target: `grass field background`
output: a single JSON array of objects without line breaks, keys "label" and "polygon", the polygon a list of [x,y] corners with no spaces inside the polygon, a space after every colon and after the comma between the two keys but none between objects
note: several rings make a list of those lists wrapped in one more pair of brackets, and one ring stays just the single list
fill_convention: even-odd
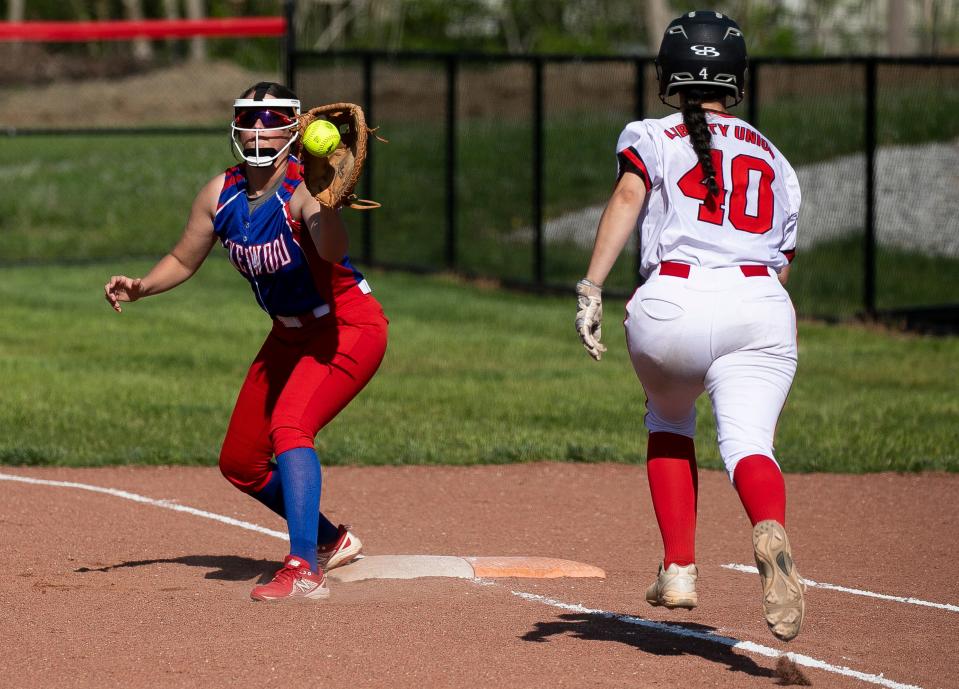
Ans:
[{"label": "grass field background", "polygon": [[[151,263],[129,259],[79,266],[5,267],[0,284],[0,429],[0,464],[91,466],[110,464],[215,464],[232,405],[247,366],[270,326],[267,317],[257,309],[246,284],[216,251],[194,279],[170,293],[129,305],[121,315],[111,311],[102,298],[102,285],[113,273],[142,274]],[[622,302],[606,303],[608,355],[598,364],[585,355],[572,328],[573,299],[525,296],[469,284],[447,276],[422,277],[373,271],[368,275],[392,322],[389,349],[381,370],[365,391],[318,437],[317,446],[324,464],[491,463],[545,460],[640,462],[644,460],[643,395],[628,361],[620,318]],[[800,368],[778,429],[777,453],[786,471],[959,470],[959,394],[959,339],[912,336],[858,327],[800,323]],[[697,446],[702,466],[720,467],[709,402],[700,400]]]}]

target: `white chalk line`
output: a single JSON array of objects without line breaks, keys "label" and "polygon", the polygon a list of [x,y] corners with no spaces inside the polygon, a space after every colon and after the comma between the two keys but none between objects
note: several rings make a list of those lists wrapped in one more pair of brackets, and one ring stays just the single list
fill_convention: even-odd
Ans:
[{"label": "white chalk line", "polygon": [[[73,488],[106,494],[140,503],[186,513],[271,536],[288,542],[288,534],[247,522],[186,506],[167,500],[158,500],[121,490],[74,482],[48,480],[0,473],[0,480],[16,481],[29,484]],[[953,612],[959,612],[959,606],[932,602],[914,598],[883,594],[826,583],[818,582],[803,578],[809,587],[826,589],[879,599],[947,610]],[[740,572],[758,574],[758,570],[754,566],[731,564],[720,565],[724,568]]]},{"label": "white chalk line", "polygon": [[[953,612],[959,612],[959,606],[943,603],[937,603],[911,597],[897,596],[852,588],[834,584],[818,582],[802,577],[808,587],[837,591],[850,594],[915,605],[946,610]],[[729,563],[720,566],[724,568],[745,573],[758,574],[758,569],[754,566]]]},{"label": "white chalk line", "polygon": [[[511,590],[512,594],[532,602],[538,602],[569,611],[597,615],[622,622],[645,627],[659,632],[698,639],[723,645],[748,653],[770,657],[778,657],[783,654],[776,649],[751,642],[738,640],[734,638],[663,623],[562,602],[536,594]],[[288,540],[288,535],[259,525],[175,503],[168,500],[159,500],[126,491],[75,482],[48,480],[0,473],[0,479],[29,484],[78,489],[105,494],[139,503],[185,513],[281,539]],[[785,653],[796,664],[858,679],[893,689],[923,689],[917,686],[901,683],[885,678],[882,674],[876,675],[830,664],[812,657],[793,653]],[[492,583],[478,578],[475,583],[483,584]]]},{"label": "white chalk line", "polygon": [[676,636],[685,637],[722,645],[747,653],[774,658],[784,655],[798,665],[845,676],[892,689],[921,689],[920,687],[895,681],[887,678],[882,674],[873,674],[859,671],[843,666],[837,666],[806,655],[790,652],[784,653],[774,648],[713,633],[627,615],[623,615],[599,609],[592,609],[579,604],[570,604],[540,595],[518,591],[511,591],[512,594],[528,601],[541,603],[564,610],[598,616]]},{"label": "white chalk line", "polygon": [[168,500],[157,500],[133,493],[121,490],[80,483],[40,479],[0,473],[0,480],[14,481],[30,484],[80,489],[126,499],[137,503],[146,504],[185,513],[253,531],[285,540],[289,540],[288,534],[270,529],[248,522],[178,504]]}]

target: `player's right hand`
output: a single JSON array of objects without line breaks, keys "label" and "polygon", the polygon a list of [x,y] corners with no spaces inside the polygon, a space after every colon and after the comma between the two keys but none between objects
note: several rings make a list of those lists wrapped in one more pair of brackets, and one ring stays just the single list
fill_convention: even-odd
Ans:
[{"label": "player's right hand", "polygon": [[109,282],[105,284],[104,288],[105,292],[105,298],[114,310],[118,312],[122,312],[119,302],[134,302],[142,296],[142,282],[140,278],[132,278],[125,276],[112,276]]},{"label": "player's right hand", "polygon": [[607,349],[601,342],[602,300],[602,288],[585,278],[577,282],[576,289],[578,308],[575,321],[575,326],[584,347],[591,357],[598,361]]}]

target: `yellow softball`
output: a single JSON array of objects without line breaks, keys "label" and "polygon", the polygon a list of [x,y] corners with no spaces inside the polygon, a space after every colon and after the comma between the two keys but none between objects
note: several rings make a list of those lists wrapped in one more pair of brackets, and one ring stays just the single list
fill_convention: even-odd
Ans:
[{"label": "yellow softball", "polygon": [[341,138],[337,127],[331,122],[327,120],[314,120],[306,129],[303,135],[303,145],[308,152],[314,156],[321,157],[329,156],[339,146]]}]

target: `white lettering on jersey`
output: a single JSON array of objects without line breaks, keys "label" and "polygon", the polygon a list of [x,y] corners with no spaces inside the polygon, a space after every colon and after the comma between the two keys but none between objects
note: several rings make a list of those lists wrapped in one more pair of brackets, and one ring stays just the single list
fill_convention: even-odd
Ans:
[{"label": "white lettering on jersey", "polygon": [[292,260],[289,250],[285,243],[285,239],[282,235],[268,243],[245,246],[228,239],[223,242],[224,247],[228,250],[229,259],[236,269],[245,275],[254,275],[271,274],[290,264]]}]

